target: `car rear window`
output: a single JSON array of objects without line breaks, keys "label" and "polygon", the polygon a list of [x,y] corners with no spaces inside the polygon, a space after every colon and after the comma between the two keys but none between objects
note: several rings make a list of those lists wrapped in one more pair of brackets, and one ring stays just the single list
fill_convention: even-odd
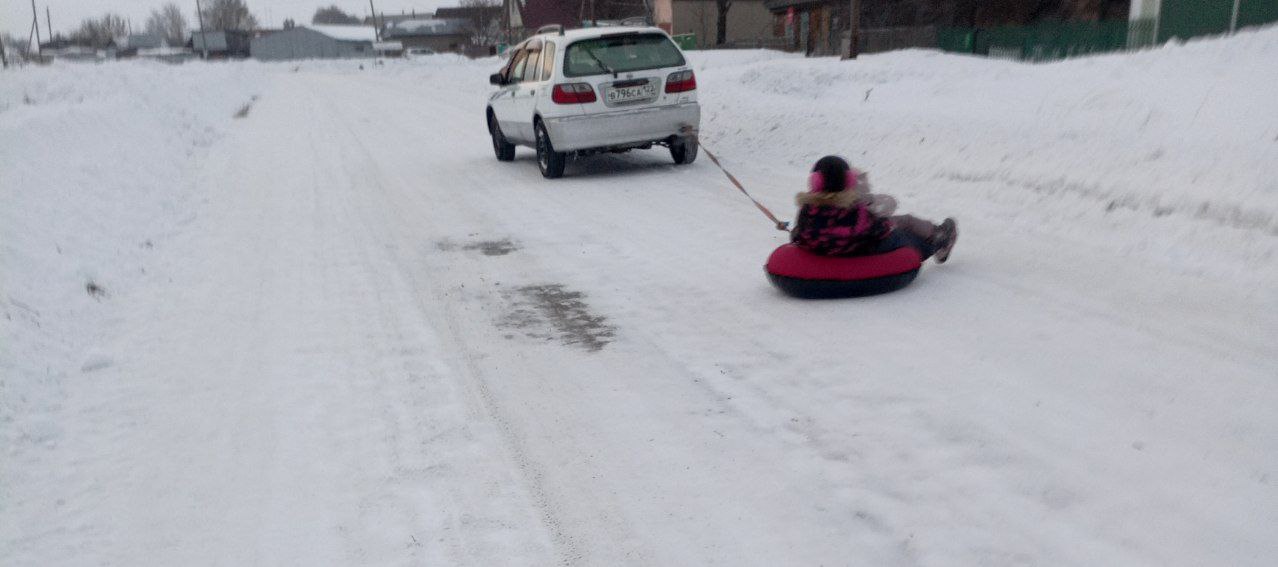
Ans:
[{"label": "car rear window", "polygon": [[643,33],[608,36],[578,41],[568,46],[565,55],[564,75],[568,77],[576,77],[603,74],[611,72],[626,72],[685,65],[685,60],[681,52],[666,35],[655,33]]}]

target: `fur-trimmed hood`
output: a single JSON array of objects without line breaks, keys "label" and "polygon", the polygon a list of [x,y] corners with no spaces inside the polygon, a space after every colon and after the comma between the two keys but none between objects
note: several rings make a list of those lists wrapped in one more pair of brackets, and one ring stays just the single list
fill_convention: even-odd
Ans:
[{"label": "fur-trimmed hood", "polygon": [[852,208],[860,204],[873,205],[876,196],[872,194],[872,187],[867,173],[854,168],[850,170],[856,175],[856,183],[853,188],[835,192],[805,192],[796,194],[796,204],[801,207],[808,205],[821,206],[831,206],[841,208]]},{"label": "fur-trimmed hood", "polygon": [[866,194],[853,190],[847,190],[836,192],[820,192],[816,193],[806,192],[797,193],[795,199],[797,205],[801,207],[809,205],[818,206],[831,206],[841,208],[852,208],[865,201]]}]

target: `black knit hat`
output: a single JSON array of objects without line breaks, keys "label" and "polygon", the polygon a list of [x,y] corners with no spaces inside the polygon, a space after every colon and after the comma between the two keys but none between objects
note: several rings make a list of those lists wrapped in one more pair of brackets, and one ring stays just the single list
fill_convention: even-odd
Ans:
[{"label": "black knit hat", "polygon": [[850,174],[851,168],[846,160],[838,156],[828,155],[818,160],[812,167],[812,173],[810,181],[811,189],[815,192],[839,192],[848,188],[849,179],[854,179]]}]

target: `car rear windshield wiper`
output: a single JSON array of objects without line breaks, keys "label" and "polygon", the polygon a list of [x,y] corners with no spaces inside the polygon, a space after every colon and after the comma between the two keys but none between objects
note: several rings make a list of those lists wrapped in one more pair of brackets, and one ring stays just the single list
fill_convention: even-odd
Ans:
[{"label": "car rear windshield wiper", "polygon": [[587,48],[583,50],[605,71],[613,75],[614,79],[618,78],[618,72],[605,63],[596,55],[592,49]]}]

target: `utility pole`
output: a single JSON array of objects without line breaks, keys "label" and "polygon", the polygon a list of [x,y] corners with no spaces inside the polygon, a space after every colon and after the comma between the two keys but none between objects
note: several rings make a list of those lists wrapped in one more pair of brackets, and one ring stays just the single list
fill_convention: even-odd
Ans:
[{"label": "utility pole", "polygon": [[48,34],[51,42],[54,38],[51,26],[51,19],[49,7],[46,4],[46,23],[48,27]]},{"label": "utility pole", "polygon": [[204,25],[204,21],[202,11],[199,0],[196,0],[197,8],[197,15],[199,20],[201,41],[203,54],[203,59],[206,60],[209,58],[207,37]]},{"label": "utility pole", "polygon": [[37,45],[37,54],[42,56],[42,49],[40,44],[42,43],[38,23],[38,12],[36,8],[35,0],[32,0],[33,22]]},{"label": "utility pole", "polygon": [[861,0],[850,0],[849,29],[849,43],[847,51],[844,55],[843,59],[856,59],[859,52],[859,37],[861,5]]},{"label": "utility pole", "polygon": [[372,23],[377,41],[381,42],[381,33],[380,28],[378,24],[377,12],[374,6],[373,0],[369,0]]}]

